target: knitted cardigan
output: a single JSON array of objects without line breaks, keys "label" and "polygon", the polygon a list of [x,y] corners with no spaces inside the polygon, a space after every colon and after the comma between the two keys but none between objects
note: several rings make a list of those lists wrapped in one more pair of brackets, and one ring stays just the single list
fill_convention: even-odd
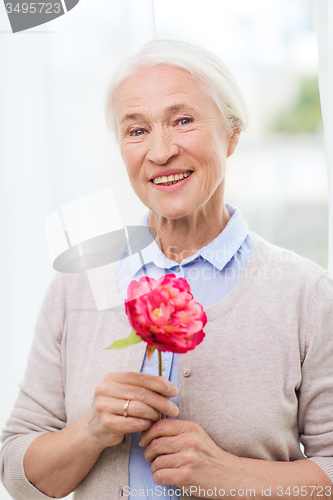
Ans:
[{"label": "knitted cardigan", "polygon": [[[317,463],[333,481],[333,281],[321,267],[289,251],[270,244],[253,232],[254,246],[250,260],[240,280],[223,300],[205,309],[208,319],[205,339],[196,349],[180,356],[179,369],[179,418],[198,423],[221,448],[238,456],[278,461],[309,459]],[[36,325],[34,340],[18,398],[2,437],[1,467],[2,481],[16,500],[49,498],[31,485],[24,474],[23,457],[30,443],[42,433],[58,431],[88,412],[92,402],[95,388],[110,371],[140,371],[145,352],[145,342],[140,343],[123,350],[104,350],[115,340],[128,335],[131,329],[117,290],[114,264],[99,269],[97,274],[56,274],[46,294]],[[75,500],[106,500],[118,498],[125,494],[123,488],[129,485],[128,469],[131,438],[129,433],[121,444],[105,449],[92,469],[78,487],[74,496]],[[112,307],[98,311],[95,300],[96,295],[107,296]],[[305,457],[300,448],[300,441],[304,447]]]}]

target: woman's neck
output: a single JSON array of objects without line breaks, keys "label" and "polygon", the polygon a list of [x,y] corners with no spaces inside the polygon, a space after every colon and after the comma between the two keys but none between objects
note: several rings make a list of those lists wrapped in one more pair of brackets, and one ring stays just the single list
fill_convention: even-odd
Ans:
[{"label": "woman's neck", "polygon": [[180,263],[185,259],[190,256],[203,247],[207,245],[217,237],[225,227],[230,219],[230,217],[223,200],[217,208],[216,203],[211,209],[204,207],[196,211],[197,212],[178,219],[169,219],[152,211],[149,211],[148,225],[156,230],[158,236],[162,251],[168,259]]}]

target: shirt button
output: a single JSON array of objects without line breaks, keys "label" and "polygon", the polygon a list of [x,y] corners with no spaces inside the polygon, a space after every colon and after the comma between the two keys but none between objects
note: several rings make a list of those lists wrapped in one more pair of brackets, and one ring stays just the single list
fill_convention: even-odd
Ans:
[{"label": "shirt button", "polygon": [[176,269],[177,274],[179,271],[180,273],[180,267],[179,265]]},{"label": "shirt button", "polygon": [[191,373],[190,369],[186,368],[183,373],[183,374],[185,377],[189,377]]},{"label": "shirt button", "polygon": [[165,366],[162,362],[162,371],[166,370],[165,369]]}]

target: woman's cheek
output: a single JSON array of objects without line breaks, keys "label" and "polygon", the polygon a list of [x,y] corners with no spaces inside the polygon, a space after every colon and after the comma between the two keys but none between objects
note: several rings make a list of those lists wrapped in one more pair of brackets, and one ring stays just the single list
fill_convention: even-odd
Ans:
[{"label": "woman's cheek", "polygon": [[140,167],[140,158],[138,153],[138,149],[137,145],[128,145],[121,149],[121,155],[129,175],[135,175],[136,171],[138,171]]}]

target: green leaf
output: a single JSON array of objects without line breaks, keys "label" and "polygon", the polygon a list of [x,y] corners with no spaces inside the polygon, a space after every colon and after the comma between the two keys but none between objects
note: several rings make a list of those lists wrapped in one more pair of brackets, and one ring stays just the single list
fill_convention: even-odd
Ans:
[{"label": "green leaf", "polygon": [[120,339],[114,342],[108,347],[105,349],[120,349],[125,348],[140,342],[142,341],[142,338],[136,334],[135,330],[132,330],[132,331],[129,336],[123,339]]}]

